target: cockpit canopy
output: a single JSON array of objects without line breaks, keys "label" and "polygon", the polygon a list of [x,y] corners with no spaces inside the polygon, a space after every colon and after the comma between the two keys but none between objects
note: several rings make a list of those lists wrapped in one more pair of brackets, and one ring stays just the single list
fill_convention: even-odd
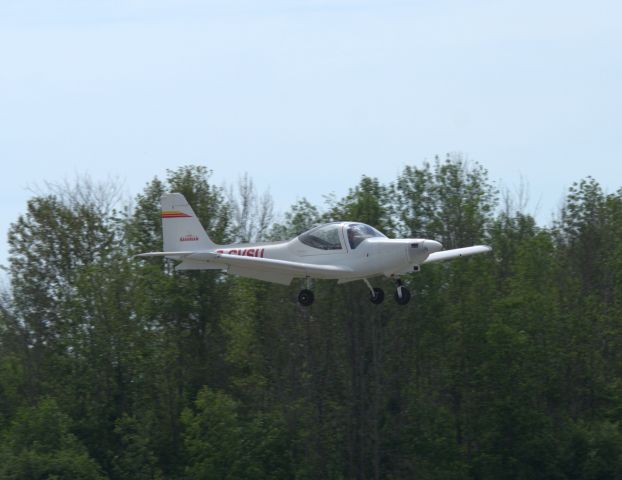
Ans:
[{"label": "cockpit canopy", "polygon": [[346,236],[350,248],[355,249],[361,242],[367,238],[376,237],[385,237],[382,233],[370,226],[362,223],[349,223],[335,222],[318,226],[300,235],[298,238],[302,243],[311,247],[324,250],[339,250],[343,249],[342,240],[340,233],[341,229]]},{"label": "cockpit canopy", "polygon": [[342,224],[338,223],[330,223],[318,226],[300,235],[298,238],[302,243],[311,247],[326,250],[338,250],[342,249],[342,245],[339,232],[341,228]]},{"label": "cockpit canopy", "polygon": [[347,225],[347,235],[349,244],[352,249],[354,249],[364,240],[368,238],[377,237],[381,237],[386,238],[386,236],[374,228],[368,225],[361,223],[351,223]]}]

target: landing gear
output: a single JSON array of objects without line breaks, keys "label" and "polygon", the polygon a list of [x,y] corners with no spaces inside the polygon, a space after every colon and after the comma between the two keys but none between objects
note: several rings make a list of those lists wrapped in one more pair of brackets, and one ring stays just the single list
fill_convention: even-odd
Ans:
[{"label": "landing gear", "polygon": [[398,305],[405,305],[409,303],[411,296],[410,292],[402,283],[401,279],[397,279],[396,281],[397,287],[394,296],[395,300]]},{"label": "landing gear", "polygon": [[363,279],[370,291],[369,296],[370,301],[374,304],[379,304],[383,302],[384,298],[384,291],[380,288],[376,287],[372,287],[372,286],[367,279]]},{"label": "landing gear", "polygon": [[370,301],[374,304],[379,304],[383,302],[384,298],[384,292],[381,288],[375,287],[369,295]]},{"label": "landing gear", "polygon": [[[396,288],[394,298],[398,305],[407,305],[411,299],[411,295],[409,289],[403,285],[401,279],[396,279]],[[384,292],[381,288],[372,286],[367,279],[363,279],[369,290],[369,298],[370,302],[377,305],[383,303],[385,296]],[[314,302],[314,293],[308,288],[303,288],[298,295],[298,301],[300,305],[306,307],[312,305]]]},{"label": "landing gear", "polygon": [[314,301],[314,295],[312,291],[308,289],[304,289],[299,292],[298,299],[299,303],[303,306],[310,306]]}]

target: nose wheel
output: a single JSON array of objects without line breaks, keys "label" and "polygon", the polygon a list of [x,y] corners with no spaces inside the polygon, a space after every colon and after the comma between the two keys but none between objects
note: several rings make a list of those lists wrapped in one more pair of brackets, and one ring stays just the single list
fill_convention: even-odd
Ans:
[{"label": "nose wheel", "polygon": [[314,301],[314,295],[312,291],[308,289],[304,289],[299,292],[298,299],[299,303],[303,306],[310,306]]},{"label": "nose wheel", "polygon": [[398,305],[405,305],[409,303],[411,296],[409,289],[403,285],[402,281],[399,279],[395,281],[397,285],[394,297],[395,300]]}]

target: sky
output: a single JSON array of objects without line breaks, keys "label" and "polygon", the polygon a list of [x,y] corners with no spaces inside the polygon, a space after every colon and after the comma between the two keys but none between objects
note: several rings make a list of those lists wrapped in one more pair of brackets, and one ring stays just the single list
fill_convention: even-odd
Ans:
[{"label": "sky", "polygon": [[621,128],[622,94],[622,3],[614,1],[454,0],[419,1],[289,0],[239,1],[157,0],[0,0],[0,264],[7,264],[7,230],[23,211],[35,187],[87,175],[96,181],[114,178],[123,183],[129,197],[139,193],[148,181],[182,165],[197,164],[213,169],[213,183],[230,185],[247,172],[260,191],[269,190],[280,213],[303,196],[320,205],[325,194],[345,195],[365,174],[391,183],[406,165],[417,165],[449,152],[460,152],[471,161],[482,163],[495,183],[512,190],[524,179],[528,184],[532,211],[544,225],[559,208],[565,191],[574,182],[591,174],[610,193],[622,187]]}]

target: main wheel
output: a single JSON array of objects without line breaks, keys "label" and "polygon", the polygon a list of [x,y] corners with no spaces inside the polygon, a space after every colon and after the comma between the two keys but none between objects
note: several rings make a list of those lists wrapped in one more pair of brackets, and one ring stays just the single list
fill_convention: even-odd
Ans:
[{"label": "main wheel", "polygon": [[396,303],[400,305],[405,305],[409,303],[411,297],[410,292],[407,288],[401,285],[399,285],[396,290],[394,296]]},{"label": "main wheel", "polygon": [[379,304],[383,302],[384,298],[384,291],[380,288],[377,287],[373,288],[373,295],[370,291],[369,296],[370,301],[374,304]]},{"label": "main wheel", "polygon": [[314,295],[312,291],[307,289],[304,289],[299,292],[298,299],[299,303],[303,306],[310,306],[314,301]]}]

